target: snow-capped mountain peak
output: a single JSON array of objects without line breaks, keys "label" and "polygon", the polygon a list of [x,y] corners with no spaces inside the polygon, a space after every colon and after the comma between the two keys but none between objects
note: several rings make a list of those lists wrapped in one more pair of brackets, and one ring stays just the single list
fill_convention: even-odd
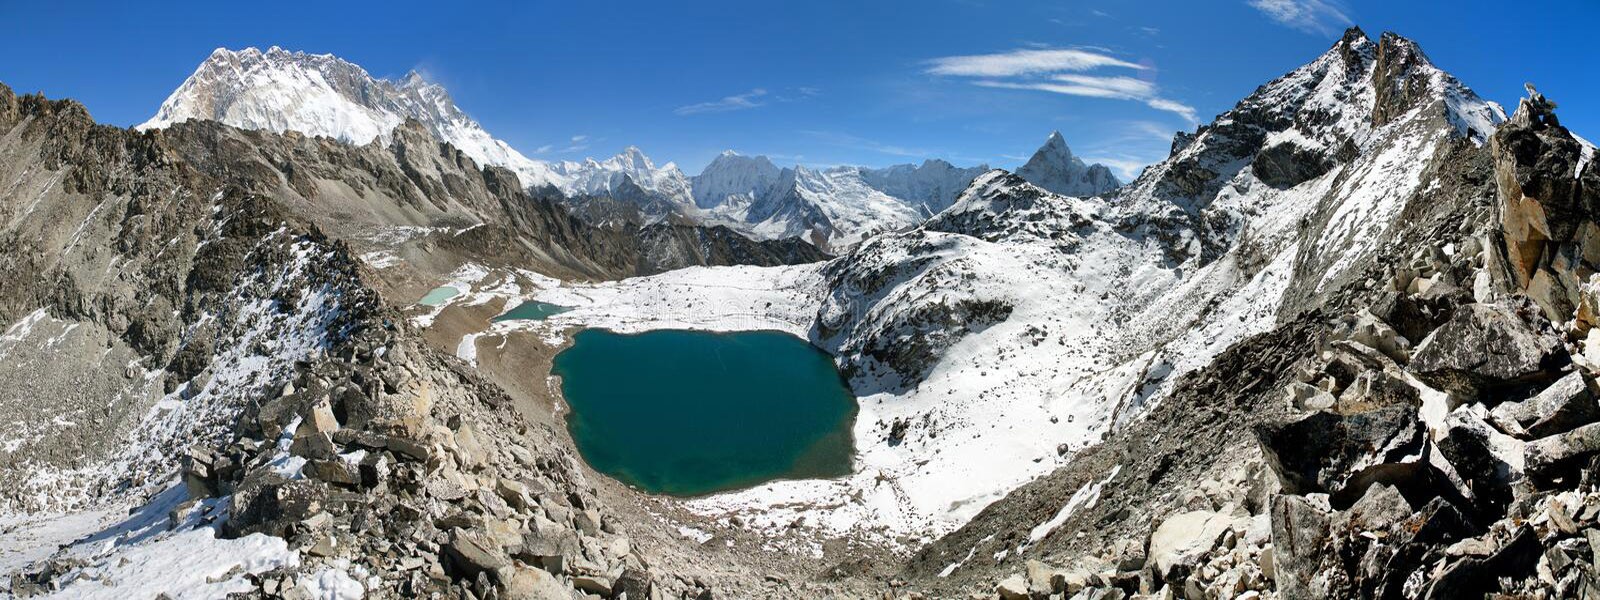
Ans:
[{"label": "snow-capped mountain peak", "polygon": [[782,171],[765,156],[743,156],[731,150],[725,150],[702,170],[700,175],[693,178],[692,186],[695,203],[702,208],[711,208],[724,204],[747,204],[773,188],[782,177]]},{"label": "snow-capped mountain peak", "polygon": [[455,146],[479,164],[504,166],[516,172],[524,186],[565,185],[564,178],[552,172],[547,163],[530,159],[488,133],[456,105],[446,90],[413,70],[398,82],[374,77],[359,66],[330,54],[313,54],[272,46],[264,52],[254,47],[237,50],[218,48],[163,103],[153,118],[139,125],[138,129],[159,129],[193,119],[218,121],[235,127],[280,132],[292,130],[308,135],[328,137],[354,144],[386,142],[393,129],[408,119],[416,120],[439,138]]},{"label": "snow-capped mountain peak", "polygon": [[1020,177],[1051,192],[1072,196],[1092,196],[1104,194],[1122,185],[1110,169],[1100,164],[1088,165],[1081,159],[1073,155],[1060,131],[1054,131],[1028,161],[1016,172]]}]

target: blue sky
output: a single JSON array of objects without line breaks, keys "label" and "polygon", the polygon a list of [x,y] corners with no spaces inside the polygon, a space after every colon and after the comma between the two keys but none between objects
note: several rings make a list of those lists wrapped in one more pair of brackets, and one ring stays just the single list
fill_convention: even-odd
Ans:
[{"label": "blue sky", "polygon": [[636,144],[659,162],[675,161],[692,175],[723,149],[772,156],[778,163],[888,165],[939,156],[960,165],[1017,166],[1054,130],[1061,130],[1078,155],[1111,164],[1124,173],[1165,157],[1172,133],[1209,120],[1261,84],[1321,54],[1352,22],[1374,37],[1388,29],[1417,40],[1435,62],[1510,111],[1527,80],[1560,104],[1563,122],[1579,133],[1600,140],[1600,78],[1592,62],[1600,7],[1594,0],[1540,3],[1533,8],[1474,0],[1445,3],[1344,0],[1291,0],[998,2],[986,0],[926,0],[918,2],[654,2],[410,3],[130,3],[80,4],[0,1],[0,80],[17,90],[78,99],[102,122],[128,126],[144,120],[214,47],[274,46],[343,56],[378,76],[397,77],[414,68],[448,87],[459,105],[496,135],[529,155],[553,160],[609,155]]}]

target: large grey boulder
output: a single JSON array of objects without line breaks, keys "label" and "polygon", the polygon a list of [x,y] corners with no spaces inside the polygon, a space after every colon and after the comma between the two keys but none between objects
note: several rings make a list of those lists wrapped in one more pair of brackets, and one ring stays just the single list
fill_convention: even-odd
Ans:
[{"label": "large grey boulder", "polygon": [[1553,379],[1571,361],[1561,338],[1534,306],[1526,304],[1515,309],[1495,304],[1469,304],[1456,308],[1451,318],[1421,342],[1413,353],[1409,368],[1417,378],[1433,387],[1451,392],[1458,400],[1467,401],[1507,388]]},{"label": "large grey boulder", "polygon": [[1542,548],[1537,534],[1530,527],[1523,525],[1514,537],[1486,558],[1465,557],[1445,568],[1443,572],[1429,583],[1422,597],[1427,600],[1473,597],[1481,597],[1499,590],[1501,577],[1518,580],[1531,576],[1539,560]]},{"label": "large grey boulder", "polygon": [[1572,372],[1558,380],[1533,397],[1523,401],[1503,403],[1495,407],[1491,413],[1494,423],[1510,434],[1527,439],[1539,438],[1565,431],[1600,420],[1600,406],[1590,384],[1580,372]]},{"label": "large grey boulder", "polygon": [[1270,511],[1271,517],[1273,569],[1278,593],[1287,600],[1344,597],[1349,595],[1350,583],[1342,570],[1324,565],[1324,561],[1334,559],[1331,525],[1333,519],[1326,506],[1320,506],[1307,496],[1279,495],[1273,498]]},{"label": "large grey boulder", "polygon": [[470,577],[482,572],[492,573],[498,570],[511,565],[510,560],[486,532],[479,530],[455,529],[451,531],[449,540],[444,549],[450,565],[460,572]]},{"label": "large grey boulder", "polygon": [[1525,448],[1524,468],[1527,476],[1540,480],[1576,476],[1585,459],[1600,452],[1600,423],[1592,423],[1569,431],[1528,442]]},{"label": "large grey boulder", "polygon": [[1154,566],[1159,576],[1170,579],[1181,567],[1192,567],[1202,556],[1215,548],[1219,540],[1229,531],[1242,535],[1249,528],[1250,520],[1246,517],[1202,510],[1183,513],[1172,516],[1163,521],[1152,533],[1149,540],[1147,561]]}]

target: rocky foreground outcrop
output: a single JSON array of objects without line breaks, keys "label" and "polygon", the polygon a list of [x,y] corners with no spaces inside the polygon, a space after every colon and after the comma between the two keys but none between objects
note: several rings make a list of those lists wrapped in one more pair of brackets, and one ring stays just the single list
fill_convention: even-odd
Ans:
[{"label": "rocky foreground outcrop", "polygon": [[[267,568],[247,562],[213,580],[247,583],[249,597],[310,598],[319,574],[335,568],[374,597],[507,598],[698,597],[707,587],[646,560],[583,474],[581,464],[551,427],[527,422],[504,390],[482,379],[467,364],[429,348],[398,311],[371,290],[349,244],[326,237],[316,221],[285,206],[300,199],[278,186],[304,184],[307,193],[329,181],[315,176],[328,157],[381,156],[328,145],[299,168],[254,159],[288,146],[314,155],[324,141],[281,139],[198,124],[150,134],[97,125],[77,103],[13,94],[0,85],[0,172],[11,185],[1,197],[0,322],[13,323],[0,343],[8,379],[21,387],[0,397],[0,415],[15,426],[0,454],[0,505],[10,514],[32,514],[150,499],[137,515],[152,510],[156,498],[189,498],[143,521],[147,536],[208,527],[225,540],[265,533],[296,557]],[[113,589],[119,557],[66,549],[8,575],[10,584],[0,595],[81,594],[90,586]],[[452,198],[474,197],[475,184],[505,177],[481,170],[479,183],[417,175],[412,184],[386,179],[389,170],[374,166],[360,173],[424,204],[432,197],[414,188],[428,182],[459,188]],[[134,538],[115,527],[97,535],[109,550]],[[313,197],[330,202],[351,200],[322,187]],[[446,158],[450,148],[429,144],[418,150]],[[227,151],[254,138],[263,144]]]},{"label": "rocky foreground outcrop", "polygon": [[[1146,533],[1063,562],[1036,559],[992,588],[1000,598],[1458,598],[1468,597],[1571,598],[1600,597],[1600,410],[1591,342],[1595,323],[1583,308],[1597,303],[1585,232],[1600,224],[1600,186],[1588,185],[1596,168],[1578,158],[1590,151],[1558,125],[1546,102],[1535,95],[1492,137],[1491,151],[1500,195],[1481,232],[1451,253],[1429,251],[1390,267],[1374,302],[1332,322],[1315,355],[1297,361],[1293,374],[1277,388],[1279,406],[1251,419],[1255,453],[1268,470],[1258,478],[1251,469],[1211,468],[1235,476],[1206,479],[1186,499],[1152,518]],[[1475,281],[1469,292],[1454,281]]]}]

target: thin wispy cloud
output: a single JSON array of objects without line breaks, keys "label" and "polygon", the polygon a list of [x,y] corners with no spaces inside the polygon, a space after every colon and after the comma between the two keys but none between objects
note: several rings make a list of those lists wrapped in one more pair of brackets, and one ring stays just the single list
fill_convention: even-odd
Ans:
[{"label": "thin wispy cloud", "polygon": [[937,75],[983,77],[1003,77],[1071,71],[1085,71],[1103,67],[1122,67],[1142,70],[1143,66],[1091,51],[1074,49],[1024,49],[1003,53],[944,57],[929,61],[928,73]]},{"label": "thin wispy cloud", "polygon": [[973,85],[990,88],[1040,91],[1067,95],[1140,102],[1153,109],[1173,113],[1192,123],[1197,121],[1195,108],[1161,95],[1159,88],[1152,80],[1124,75],[1105,75],[1088,73],[1105,69],[1122,69],[1140,73],[1149,71],[1149,67],[1112,56],[1106,50],[1090,48],[1049,49],[1030,48],[1001,53],[945,57],[929,61],[925,72],[934,75],[968,78]]},{"label": "thin wispy cloud", "polygon": [[549,144],[541,145],[532,152],[536,155],[553,154],[565,154],[587,150],[590,146],[589,142],[590,136],[583,134],[574,135],[569,138],[569,143],[559,148],[554,144]]},{"label": "thin wispy cloud", "polygon": [[820,95],[821,91],[818,87],[802,86],[770,94],[765,88],[756,88],[744,93],[725,97],[718,100],[699,103],[683,106],[673,110],[674,114],[681,116],[709,113],[727,112],[751,109],[765,106],[773,102],[783,103],[800,101]]},{"label": "thin wispy cloud", "polygon": [[704,102],[683,106],[673,110],[674,114],[682,116],[706,113],[725,112],[752,109],[766,104],[761,100],[768,92],[760,87],[747,92],[725,97],[719,100]]},{"label": "thin wispy cloud", "polygon": [[1347,14],[1348,10],[1339,0],[1247,0],[1247,4],[1261,12],[1278,23],[1306,33],[1324,35],[1332,35],[1340,29],[1353,23]]}]

